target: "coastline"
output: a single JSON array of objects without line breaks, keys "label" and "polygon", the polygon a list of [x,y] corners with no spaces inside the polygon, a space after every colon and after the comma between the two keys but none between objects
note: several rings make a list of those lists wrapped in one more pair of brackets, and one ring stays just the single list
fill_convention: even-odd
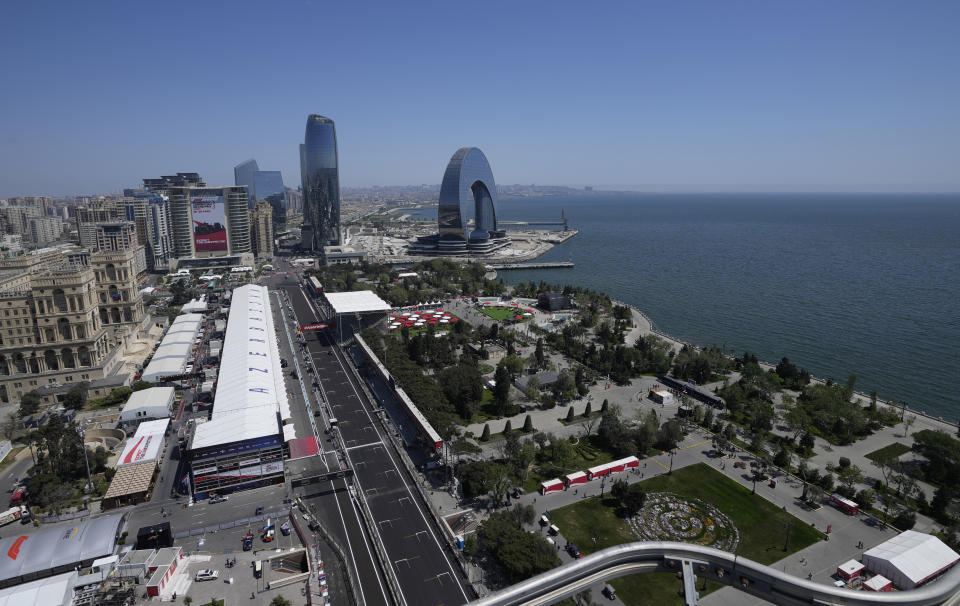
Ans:
[{"label": "coastline", "polygon": [[[657,329],[651,319],[641,310],[630,304],[610,298],[614,304],[628,307],[635,314],[640,316],[648,325],[646,329],[648,334],[653,334],[664,339],[673,345],[675,350],[679,350],[684,344],[698,351],[703,351],[704,348],[694,343],[687,342],[672,336]],[[878,398],[876,404],[897,410],[902,410],[904,415],[911,414],[924,418],[933,423],[939,423],[951,428],[955,435],[960,428],[960,424],[933,415],[925,411],[912,408]],[[859,403],[868,405],[871,395],[854,389],[854,396]],[[777,365],[763,360],[759,360],[760,367],[766,370],[774,370]],[[811,375],[811,382],[825,385],[826,381],[818,377]],[[637,325],[641,335],[643,329]]]}]

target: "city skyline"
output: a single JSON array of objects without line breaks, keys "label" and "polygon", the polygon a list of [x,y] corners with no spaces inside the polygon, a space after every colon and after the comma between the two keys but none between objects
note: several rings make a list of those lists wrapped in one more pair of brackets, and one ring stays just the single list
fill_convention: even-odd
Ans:
[{"label": "city skyline", "polygon": [[[954,159],[960,155],[960,84],[952,74],[960,57],[955,24],[960,21],[960,5],[945,3],[858,2],[796,6],[695,2],[677,6],[612,3],[572,18],[574,4],[549,9],[500,3],[472,17],[471,28],[494,32],[495,45],[463,42],[463,17],[457,10],[384,5],[375,10],[304,3],[254,11],[190,5],[191,20],[199,27],[210,25],[208,36],[180,45],[165,21],[149,17],[144,7],[109,8],[20,4],[6,9],[10,32],[0,43],[5,84],[11,92],[0,100],[0,196],[98,194],[135,186],[142,174],[168,174],[189,168],[204,173],[212,185],[229,185],[236,160],[252,156],[298,183],[297,151],[303,116],[317,111],[338,121],[342,187],[436,183],[436,167],[447,161],[449,150],[470,144],[486,150],[501,183],[528,183],[658,191],[960,191]],[[184,93],[184,86],[217,89],[214,83],[247,78],[250,73],[271,73],[271,80],[297,86],[248,88],[246,96]],[[179,74],[177,83],[155,86],[144,73]],[[329,25],[321,42],[309,33],[319,18]],[[266,30],[285,32],[266,43],[258,33]],[[453,92],[483,82],[472,95]],[[33,35],[42,29],[45,43],[36,46]]]}]

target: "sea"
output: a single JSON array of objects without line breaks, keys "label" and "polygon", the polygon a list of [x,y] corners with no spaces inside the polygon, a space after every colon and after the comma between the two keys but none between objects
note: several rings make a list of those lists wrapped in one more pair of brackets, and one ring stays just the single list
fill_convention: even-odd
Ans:
[{"label": "sea", "polygon": [[[785,356],[818,377],[844,383],[855,373],[858,392],[877,391],[881,400],[900,403],[955,423],[960,416],[960,195],[894,194],[667,194],[585,192],[574,196],[499,197],[500,219],[518,221],[558,221],[562,211],[578,235],[538,259],[542,261],[574,261],[573,269],[500,271],[504,282],[530,281],[580,285],[600,291],[642,310],[659,330],[681,340],[703,346],[715,345],[736,356],[748,351],[773,364]],[[435,221],[436,209],[423,209],[409,213]]]}]

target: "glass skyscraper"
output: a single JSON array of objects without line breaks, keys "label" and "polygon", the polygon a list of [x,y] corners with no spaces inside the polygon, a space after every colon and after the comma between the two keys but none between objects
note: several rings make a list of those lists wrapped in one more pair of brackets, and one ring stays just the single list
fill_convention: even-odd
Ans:
[{"label": "glass skyscraper", "polygon": [[337,150],[334,120],[318,115],[310,115],[307,120],[304,144],[300,146],[301,158],[304,213],[301,247],[316,252],[322,252],[324,246],[340,244],[340,199]]},{"label": "glass skyscraper", "polygon": [[246,186],[248,194],[248,203],[250,210],[260,201],[267,201],[272,206],[272,220],[275,232],[285,230],[286,220],[286,211],[285,190],[280,171],[261,171],[255,159],[250,159],[234,167],[235,179],[235,186]]},{"label": "glass skyscraper", "polygon": [[255,159],[250,159],[241,163],[234,167],[235,181],[235,186],[247,186],[249,208],[252,209],[256,202],[255,177],[259,169],[258,165]]}]

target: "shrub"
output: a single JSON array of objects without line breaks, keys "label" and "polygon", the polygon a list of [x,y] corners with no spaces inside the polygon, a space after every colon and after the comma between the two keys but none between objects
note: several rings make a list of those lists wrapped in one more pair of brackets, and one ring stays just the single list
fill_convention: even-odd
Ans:
[{"label": "shrub", "polygon": [[485,424],[482,433],[480,437],[480,441],[488,441],[490,437],[490,429],[489,424]]}]

